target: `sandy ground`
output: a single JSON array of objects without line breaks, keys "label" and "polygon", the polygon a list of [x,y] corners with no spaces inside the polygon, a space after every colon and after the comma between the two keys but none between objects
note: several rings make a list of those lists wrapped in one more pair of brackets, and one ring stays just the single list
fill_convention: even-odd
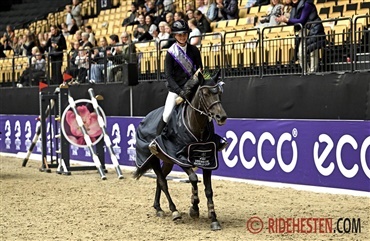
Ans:
[{"label": "sandy ground", "polygon": [[[108,180],[102,181],[96,171],[74,171],[71,176],[58,175],[53,168],[52,173],[38,172],[40,162],[30,160],[26,167],[21,167],[23,161],[18,158],[0,156],[0,185],[1,189],[0,240],[213,240],[357,240],[370,240],[370,198],[345,195],[323,194],[284,188],[273,188],[227,181],[213,180],[216,211],[222,227],[222,231],[210,231],[210,222],[207,217],[206,203],[202,183],[200,184],[201,212],[199,219],[193,220],[187,214],[190,206],[191,186],[186,183],[169,181],[170,192],[183,217],[181,221],[173,222],[170,217],[167,201],[162,199],[162,206],[167,215],[164,219],[156,217],[152,207],[155,188],[155,179],[143,176],[139,181],[132,179],[130,172],[124,172],[125,179],[119,181],[114,170],[110,169],[107,175]],[[337,221],[340,217],[360,220],[361,229],[354,233],[319,233],[326,228],[317,228],[315,233],[269,233],[268,218],[332,218],[332,226],[335,230]],[[260,233],[254,234],[248,230],[258,230],[263,226],[247,220],[255,216],[261,219],[264,225]]]}]

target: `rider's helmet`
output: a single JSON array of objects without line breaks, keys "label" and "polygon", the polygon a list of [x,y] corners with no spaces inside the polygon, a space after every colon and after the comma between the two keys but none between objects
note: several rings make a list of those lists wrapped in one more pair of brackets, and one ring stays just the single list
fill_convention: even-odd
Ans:
[{"label": "rider's helmet", "polygon": [[172,24],[171,29],[172,34],[189,33],[190,31],[190,30],[187,23],[183,20],[181,19],[176,21]]}]

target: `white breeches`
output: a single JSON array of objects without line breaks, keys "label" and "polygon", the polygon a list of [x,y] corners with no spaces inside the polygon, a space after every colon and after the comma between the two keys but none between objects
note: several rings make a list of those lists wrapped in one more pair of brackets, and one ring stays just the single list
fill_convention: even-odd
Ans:
[{"label": "white breeches", "polygon": [[167,96],[164,108],[163,115],[163,121],[167,123],[168,120],[174,107],[176,104],[176,99],[178,96],[177,94],[173,92],[169,92]]}]

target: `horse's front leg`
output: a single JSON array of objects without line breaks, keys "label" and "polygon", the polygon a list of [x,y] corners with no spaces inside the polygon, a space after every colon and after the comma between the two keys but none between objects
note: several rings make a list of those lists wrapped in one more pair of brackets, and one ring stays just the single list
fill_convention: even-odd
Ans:
[{"label": "horse's front leg", "polygon": [[211,179],[212,171],[203,169],[203,175],[205,190],[205,194],[207,198],[208,216],[211,220],[211,228],[213,231],[222,229],[221,228],[221,226],[217,219],[217,217],[214,206],[213,197],[213,193]]},{"label": "horse's front leg", "polygon": [[199,218],[199,206],[198,206],[200,201],[198,193],[198,178],[196,174],[192,168],[182,168],[187,174],[189,178],[189,180],[192,186],[192,192],[191,201],[192,205],[190,208],[189,213],[190,217],[195,218]]},{"label": "horse's front leg", "polygon": [[168,190],[168,186],[167,181],[163,173],[161,168],[159,159],[157,157],[157,160],[153,161],[152,162],[152,167],[157,177],[157,184],[164,193],[166,196],[169,203],[169,207],[172,212],[172,219],[174,220],[181,219],[181,214],[178,212],[176,207],[170,195]]},{"label": "horse's front leg", "polygon": [[[156,189],[155,198],[153,206],[156,210],[156,215],[159,217],[164,217],[164,212],[161,208],[160,203],[161,189],[158,178],[157,180],[157,184]],[[166,178],[171,171],[173,167],[173,164],[166,163],[164,162],[162,166],[162,172],[165,178]]]}]

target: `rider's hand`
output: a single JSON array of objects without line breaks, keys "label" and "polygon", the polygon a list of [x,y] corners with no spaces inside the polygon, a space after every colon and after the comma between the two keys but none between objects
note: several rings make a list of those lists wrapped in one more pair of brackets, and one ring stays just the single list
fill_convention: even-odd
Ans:
[{"label": "rider's hand", "polygon": [[175,101],[176,103],[176,105],[178,105],[182,103],[183,101],[184,103],[184,99],[182,97],[178,96]]}]

